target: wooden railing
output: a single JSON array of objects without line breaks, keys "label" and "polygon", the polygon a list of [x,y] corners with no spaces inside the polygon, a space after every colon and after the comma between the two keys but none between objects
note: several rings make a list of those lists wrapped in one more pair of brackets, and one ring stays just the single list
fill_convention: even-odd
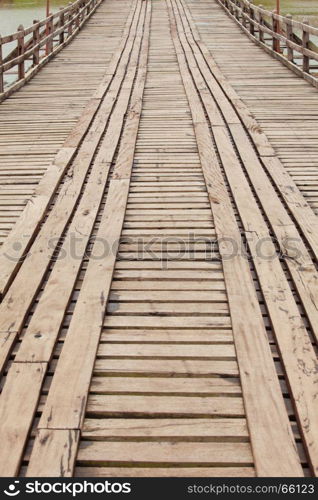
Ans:
[{"label": "wooden railing", "polygon": [[66,45],[69,43],[100,4],[104,0],[77,0],[41,21],[34,21],[33,25],[25,30],[23,26],[19,26],[16,33],[6,36],[0,37],[0,102],[25,83],[47,62]]},{"label": "wooden railing", "polygon": [[293,20],[291,15],[284,16],[278,15],[275,11],[271,12],[265,9],[261,6],[257,6],[247,0],[217,0],[226,10],[231,17],[235,19],[243,31],[254,41],[277,59],[318,88],[318,28],[309,25],[307,20],[300,22]]}]

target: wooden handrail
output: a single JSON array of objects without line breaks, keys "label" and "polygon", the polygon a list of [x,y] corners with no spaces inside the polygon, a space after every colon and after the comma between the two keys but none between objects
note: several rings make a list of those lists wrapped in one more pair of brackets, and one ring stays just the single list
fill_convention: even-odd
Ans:
[{"label": "wooden handrail", "polygon": [[[69,43],[82,27],[87,20],[104,0],[77,0],[64,8],[60,8],[58,12],[51,14],[41,21],[34,21],[33,25],[25,29],[20,25],[17,32],[10,35],[0,37],[0,102],[10,95],[25,83],[48,61],[65,46]],[[17,76],[16,80],[9,83],[5,83],[6,72],[17,66]],[[8,54],[4,56],[4,46],[16,42],[16,47]]]},{"label": "wooden handrail", "polygon": [[[301,22],[293,20],[291,15],[283,16],[265,9],[261,6],[257,6],[247,0],[216,0],[239,25],[242,30],[256,43],[261,46],[269,53],[282,62],[292,70],[318,88],[318,47],[315,42],[310,39],[311,35],[318,38],[318,28],[309,25],[308,21]],[[294,55],[298,52],[298,56]]]},{"label": "wooden handrail", "polygon": [[[24,30],[25,37],[30,34],[37,29],[46,26],[47,22],[52,18],[54,20],[59,18],[61,14],[65,14],[75,10],[79,6],[83,7],[84,5],[87,9],[88,4],[92,4],[91,0],[77,0],[64,8],[62,8],[57,12],[49,16]],[[16,40],[19,36],[19,30],[13,34],[2,37],[0,37],[0,40],[3,44],[12,42]]]}]

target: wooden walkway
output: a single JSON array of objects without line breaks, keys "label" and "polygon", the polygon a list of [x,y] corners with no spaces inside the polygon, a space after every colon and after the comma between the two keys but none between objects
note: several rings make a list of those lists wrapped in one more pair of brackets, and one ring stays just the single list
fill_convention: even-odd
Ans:
[{"label": "wooden walkway", "polygon": [[[1,475],[54,476],[318,476],[318,400],[317,396],[318,278],[316,266],[318,251],[317,216],[289,174],[279,143],[267,136],[251,114],[237,75],[226,80],[218,51],[210,47],[209,33],[201,33],[203,13],[212,4],[209,23],[217,25],[219,15],[243,45],[247,41],[215,2],[176,0],[120,0],[123,10],[116,8],[118,1],[106,0],[74,41],[30,83],[0,106],[0,120],[7,122],[11,107],[17,107],[10,137],[15,145],[24,140],[17,125],[21,104],[41,103],[40,87],[52,86],[52,150],[44,148],[51,129],[35,139],[23,167],[33,180],[28,191],[25,183],[10,185],[10,173],[3,176],[12,199],[8,206],[15,207],[16,188],[29,200],[8,237],[4,238],[0,258],[0,363],[3,389],[0,398]],[[68,53],[78,50],[76,69],[85,76],[78,91],[59,87],[61,80],[52,76]],[[98,63],[78,49],[85,39],[93,50],[97,38],[103,47],[115,20],[114,40]],[[62,110],[54,106],[61,91],[67,109],[75,107],[60,135],[55,127]],[[27,146],[22,144],[17,153],[3,150],[15,173]],[[291,81],[299,82],[314,101],[317,91],[284,68]],[[28,171],[43,139],[38,172]],[[266,61],[280,70],[282,65],[265,54]],[[257,81],[252,91],[251,109],[255,105]],[[258,50],[249,41],[245,52]],[[306,142],[298,145],[306,156]]]}]

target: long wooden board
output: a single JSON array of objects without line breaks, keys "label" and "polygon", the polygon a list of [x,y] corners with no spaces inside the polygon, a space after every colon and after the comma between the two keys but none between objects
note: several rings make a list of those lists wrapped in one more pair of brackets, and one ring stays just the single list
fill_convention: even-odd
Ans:
[{"label": "long wooden board", "polygon": [[[113,251],[106,258],[101,261],[92,260],[89,264],[82,288],[49,394],[39,425],[40,433],[35,442],[27,473],[29,476],[36,475],[44,475],[52,469],[52,461],[46,461],[41,433],[46,432],[52,437],[52,441],[59,440],[60,429],[69,429],[75,431],[82,427],[89,386],[101,330],[101,322],[100,318],[104,315],[110,288],[117,252]],[[98,236],[105,238],[113,250],[118,243],[122,228],[126,207],[138,128],[141,113],[143,92],[147,69],[150,18],[151,14],[151,1],[143,3],[146,8],[146,15],[144,33],[138,35],[142,42],[137,75],[131,101],[119,151],[109,189],[107,200],[98,232]],[[65,451],[57,445],[54,462],[57,464]],[[76,370],[69,363],[69,356],[77,358],[77,366]],[[72,462],[69,466],[69,471],[73,470],[76,458],[72,456]],[[63,386],[64,379],[68,379],[68,387]],[[61,407],[61,397],[64,403]]]}]

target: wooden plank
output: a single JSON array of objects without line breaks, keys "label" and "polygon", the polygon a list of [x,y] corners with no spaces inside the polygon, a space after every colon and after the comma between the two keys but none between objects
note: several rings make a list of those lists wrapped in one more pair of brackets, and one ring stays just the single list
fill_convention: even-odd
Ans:
[{"label": "wooden plank", "polygon": [[139,396],[111,395],[91,395],[88,400],[87,407],[87,411],[89,415],[93,414],[97,416],[110,416],[114,417],[119,416],[125,417],[126,416],[146,416],[150,417],[157,416],[195,417],[222,416],[229,416],[244,417],[243,399],[239,397],[222,397],[216,396],[209,398],[210,397],[155,396],[147,396],[143,395]]},{"label": "wooden plank", "polygon": [[148,443],[146,448],[144,443],[132,442],[92,442],[83,442],[80,447],[78,457],[79,464],[93,464],[97,462],[101,465],[123,465],[126,463],[133,465],[138,463],[147,466],[146,464],[161,464],[165,465],[170,464],[180,465],[185,464],[193,464],[193,466],[200,464],[220,466],[223,465],[239,465],[250,466],[253,461],[248,443],[213,443],[212,447],[210,443],[196,443],[195,446],[191,443],[174,443],[164,442]]},{"label": "wooden plank", "polygon": [[180,329],[171,329],[165,328],[164,330],[158,329],[140,329],[130,328],[128,332],[127,329],[113,328],[115,329],[108,328],[102,331],[101,340],[103,342],[144,342],[148,343],[157,342],[165,342],[176,343],[190,342],[199,344],[204,343],[222,343],[233,342],[233,336],[230,328],[226,330],[211,330],[194,329],[190,330]]},{"label": "wooden plank", "polygon": [[218,316],[227,315],[229,311],[227,303],[210,303],[204,304],[193,302],[191,304],[175,303],[145,303],[147,304],[139,303],[127,303],[109,302],[107,308],[107,313],[114,315],[146,315],[144,314],[163,316],[169,315],[178,316],[178,315],[185,316],[193,316],[205,315]]},{"label": "wooden plank", "polygon": [[[109,298],[110,301],[117,301],[132,302],[136,303],[138,301],[143,302],[147,300],[157,302],[155,303],[168,302],[176,302],[176,293],[165,290],[153,291],[148,289],[146,290],[124,290],[112,291]],[[205,291],[199,290],[195,292],[190,290],[180,290],[178,293],[178,300],[182,303],[193,302],[194,298],[196,302],[210,303],[216,301],[226,301],[226,292],[210,290],[212,291]]]},{"label": "wooden plank", "polygon": [[233,419],[229,418],[223,419],[183,419],[121,419],[86,419],[83,426],[82,435],[84,439],[110,439],[115,437],[128,440],[134,438],[163,438],[186,439],[190,440],[195,438],[202,437],[206,439],[220,438],[243,439],[248,437],[248,432],[245,420],[237,418]]},{"label": "wooden plank", "polygon": [[286,202],[289,209],[298,223],[299,229],[304,236],[316,258],[318,258],[317,220],[317,217],[296,185],[292,178],[284,168],[277,157],[262,158],[263,164]]},{"label": "wooden plank", "polygon": [[251,477],[255,476],[253,467],[243,467],[239,466],[233,467],[196,467],[198,468],[190,467],[183,468],[181,467],[141,467],[96,467],[84,466],[75,468],[75,477],[157,477],[237,477]]},{"label": "wooden plank", "polygon": [[163,394],[167,393],[174,394],[190,394],[194,395],[205,394],[211,395],[216,394],[222,395],[231,394],[241,395],[241,389],[239,379],[235,378],[177,378],[171,379],[167,378],[145,377],[117,377],[93,377],[90,388],[91,393],[102,394],[115,394],[124,393],[147,394]]},{"label": "wooden plank", "polygon": [[95,373],[101,375],[116,375],[129,376],[133,375],[154,376],[164,376],[168,377],[179,376],[202,376],[206,377],[215,376],[238,376],[239,372],[237,362],[235,361],[218,361],[216,360],[212,363],[209,361],[188,360],[185,362],[181,360],[155,360],[150,360],[117,360],[97,360],[94,369]]},{"label": "wooden plank", "polygon": [[[255,140],[254,144],[262,158],[263,163],[286,202],[289,209],[299,224],[301,230],[311,247],[317,259],[318,253],[318,242],[316,234],[317,220],[315,215],[303,198],[294,182],[284,168],[279,159],[274,152],[270,155],[264,155],[258,147]],[[244,123],[244,115],[249,111],[242,101],[238,106],[238,97],[220,72],[207,49],[201,41],[197,41],[199,47],[195,47],[196,55],[199,59],[198,65],[206,71],[201,61],[205,61],[210,70],[210,75],[213,76],[223,89],[225,95],[233,104]],[[247,165],[246,158],[252,155],[256,162],[258,175],[262,175],[262,169],[251,147],[250,143],[246,140],[242,144],[243,129],[240,125],[230,124],[230,128],[235,140],[239,133],[240,140],[235,143],[240,146],[240,154],[244,155],[245,165]],[[188,15],[187,20],[189,21],[190,14],[183,1],[180,2]],[[254,172],[250,167],[249,171],[250,175]],[[254,184],[255,186],[256,176],[254,176]],[[192,31],[195,29],[192,22]],[[263,174],[261,179],[266,180]],[[273,197],[268,195],[267,200]],[[268,180],[266,185],[270,186]],[[270,204],[267,204],[268,209]],[[255,130],[257,125],[255,124]],[[260,178],[259,183],[261,184]]]},{"label": "wooden plank", "polygon": [[[255,265],[278,344],[295,404],[297,414],[304,431],[304,438],[314,469],[318,458],[316,446],[317,440],[316,434],[317,430],[314,425],[308,425],[308,422],[314,422],[314,416],[317,412],[315,397],[317,381],[316,366],[316,356],[303,322],[302,318],[278,258],[269,233],[257,209],[256,203],[248,193],[249,189],[243,178],[239,173],[239,165],[233,155],[231,161],[229,153],[224,156],[223,152],[229,151],[229,144],[226,146],[223,140],[224,132],[219,130],[214,132],[223,163],[231,188],[235,183],[238,188],[235,197],[245,229],[250,231],[248,241]],[[260,238],[267,239],[262,256],[257,251],[257,246]],[[277,299],[278,295],[281,299],[278,305]],[[268,258],[269,255],[275,255],[275,258]],[[285,332],[293,332],[292,336]],[[301,366],[298,364],[301,358]],[[307,300],[311,300],[309,295]]]},{"label": "wooden plank", "polygon": [[128,279],[132,279],[134,278],[139,280],[146,279],[153,279],[184,280],[217,280],[222,278],[222,272],[220,268],[218,271],[203,271],[195,269],[189,271],[177,270],[177,271],[166,269],[157,271],[147,270],[140,271],[138,270],[115,270],[114,278],[122,279],[120,278]]},{"label": "wooden plank", "polygon": [[40,429],[37,433],[37,438],[35,441],[26,473],[26,477],[72,477],[73,473],[74,463],[77,451],[79,439],[79,430],[72,430]]},{"label": "wooden plank", "polygon": [[[238,215],[216,156],[209,128],[210,120],[224,159],[233,167],[231,153],[234,146],[222,138],[223,116],[219,112],[224,107],[238,147],[243,149],[246,134],[231,103],[196,50],[187,18],[179,1],[153,3],[150,50],[145,92],[137,107],[130,112],[121,137],[119,155],[109,191],[105,193],[98,217],[88,225],[94,235],[109,238],[117,252],[116,232],[123,236],[118,254],[103,264],[86,257],[76,278],[77,263],[72,271],[58,262],[48,268],[49,278],[37,292],[30,316],[21,322],[22,334],[12,353],[16,360],[48,360],[49,365],[37,411],[45,416],[32,449],[38,418],[33,421],[33,428],[23,458],[25,464],[31,459],[29,471],[43,477],[51,466],[57,475],[88,474],[131,473],[184,476],[189,469],[196,475],[212,473],[254,475],[253,461],[257,461],[257,475],[291,474],[302,475],[306,459],[302,445],[295,449],[295,439],[301,440],[295,420],[295,415],[276,339],[255,271],[243,257],[228,259],[232,242],[242,245]],[[295,225],[277,224],[277,197],[265,209],[280,237],[294,235]],[[219,240],[207,261],[203,242],[194,256],[192,239],[197,230],[197,236],[211,239],[211,247]],[[251,457],[248,462],[229,461],[229,456],[210,455],[223,444],[231,445],[223,451]],[[8,214],[28,194],[1,195]],[[30,335],[37,334],[36,324],[44,333],[50,329],[50,349]],[[152,251],[140,256],[138,245],[141,235],[146,246],[155,238],[159,239]],[[68,429],[73,431],[70,462],[65,455],[63,446],[67,447]],[[176,236],[189,244],[180,261]],[[250,147],[242,162],[252,169],[255,160]],[[264,155],[272,154],[262,133],[258,144]],[[258,183],[265,206],[270,193],[266,183]],[[239,191],[243,208],[251,202],[240,182]],[[90,209],[98,200],[87,195],[90,185],[82,191]],[[195,462],[191,463],[193,442],[200,447]],[[31,94],[27,113],[36,106],[37,96]],[[46,439],[55,454],[46,461]],[[75,217],[81,230],[85,222],[79,212]],[[160,240],[168,236],[172,242],[163,249]],[[304,287],[303,297],[315,289],[309,279],[310,287]],[[30,186],[26,172],[19,173],[15,173]],[[314,199],[315,187],[313,183],[306,192]],[[298,92],[296,85],[287,88],[286,93]],[[271,290],[264,299],[271,301],[275,295]],[[12,152],[13,142],[6,147],[5,154]],[[251,228],[258,218],[251,213]],[[50,284],[57,276],[60,287]],[[83,437],[77,458],[80,431]],[[51,306],[60,312],[60,316],[51,312]],[[309,313],[302,319],[307,327]],[[126,81],[123,91],[132,89]],[[24,465],[19,471],[24,475],[27,469]],[[284,278],[288,287],[295,284]],[[205,77],[213,82],[205,86]],[[65,294],[63,278],[69,291]],[[30,151],[30,165],[34,154]],[[76,358],[79,368],[72,362]]]},{"label": "wooden plank", "polygon": [[180,358],[184,359],[193,358],[225,359],[235,359],[235,351],[233,345],[214,345],[210,346],[206,345],[192,345],[188,346],[184,345],[158,344],[153,345],[135,344],[126,345],[124,344],[101,344],[98,349],[97,354],[98,358],[120,357],[128,359],[140,357],[145,358],[173,358],[175,359]]},{"label": "wooden plank", "polygon": [[[90,261],[68,333],[46,404],[43,411],[39,427],[53,430],[53,435],[56,436],[56,429],[79,429],[83,421],[88,391],[101,330],[101,318],[104,314],[111,283],[116,256],[113,251],[102,261]],[[147,67],[151,2],[144,2],[146,17],[143,35],[138,36],[142,40],[138,71],[122,139],[101,222],[97,235],[106,239],[113,249],[118,242],[122,227],[126,207],[137,133],[141,111],[143,92],[145,82]],[[32,452],[29,469],[36,475],[37,455]],[[69,365],[69,355],[77,357],[77,371]],[[49,461],[45,461],[40,470],[51,470],[51,465]],[[69,381],[68,388],[64,386],[61,395],[62,386],[59,382],[66,377]],[[63,450],[57,441],[56,456],[63,456]],[[35,451],[39,446],[40,436],[36,440]],[[48,414],[53,411],[53,417],[48,418]],[[71,460],[74,467],[75,456]],[[63,406],[59,403],[63,400]]]},{"label": "wooden plank", "polygon": [[200,316],[196,317],[188,316],[186,322],[186,327],[184,317],[172,316],[165,317],[157,316],[108,316],[105,317],[104,324],[105,327],[120,327],[127,328],[132,327],[151,328],[192,328],[227,329],[231,327],[231,318],[228,316],[212,317],[214,316]]},{"label": "wooden plank", "polygon": [[0,398],[0,414],[1,418],[0,437],[2,445],[2,452],[6,458],[0,461],[0,475],[11,477],[18,475],[19,471],[19,467],[22,459],[25,442],[25,437],[29,432],[40,395],[40,391],[47,367],[45,363],[13,363],[6,378],[6,382]]},{"label": "wooden plank", "polygon": [[164,281],[160,280],[156,281],[149,280],[141,282],[139,281],[128,281],[124,280],[118,281],[113,281],[112,286],[112,291],[117,294],[118,289],[122,291],[127,290],[132,290],[137,291],[141,290],[164,291],[168,290],[181,291],[199,291],[207,291],[224,290],[224,284],[223,280],[219,279],[214,281],[191,281],[189,284],[189,281]]},{"label": "wooden plank", "polygon": [[[220,5],[225,8],[228,14],[233,20],[237,22],[241,30],[255,43],[260,46],[269,54],[281,62],[295,73],[302,77],[316,87],[318,87],[318,83],[315,74],[310,74],[309,65],[310,57],[317,61],[317,53],[308,49],[309,41],[309,31],[303,30],[304,23],[292,22],[301,29],[303,40],[302,44],[296,43],[285,36],[283,32],[278,33],[278,22],[284,22],[284,16],[279,16],[262,9],[263,18],[263,22],[259,23],[259,17],[253,20],[253,25],[259,32],[259,39],[246,27],[246,23],[239,17],[239,13],[242,12],[242,7],[237,5],[233,10],[221,0],[217,0]],[[280,42],[302,54],[302,56],[294,56],[294,60],[286,57],[280,49]],[[302,61],[302,68],[294,62],[297,57],[301,57]],[[272,17],[270,25],[264,23],[264,18]],[[316,33],[315,27],[308,27],[311,33]],[[268,39],[272,41],[271,45],[268,44]],[[264,34],[270,35],[266,39]]]}]

